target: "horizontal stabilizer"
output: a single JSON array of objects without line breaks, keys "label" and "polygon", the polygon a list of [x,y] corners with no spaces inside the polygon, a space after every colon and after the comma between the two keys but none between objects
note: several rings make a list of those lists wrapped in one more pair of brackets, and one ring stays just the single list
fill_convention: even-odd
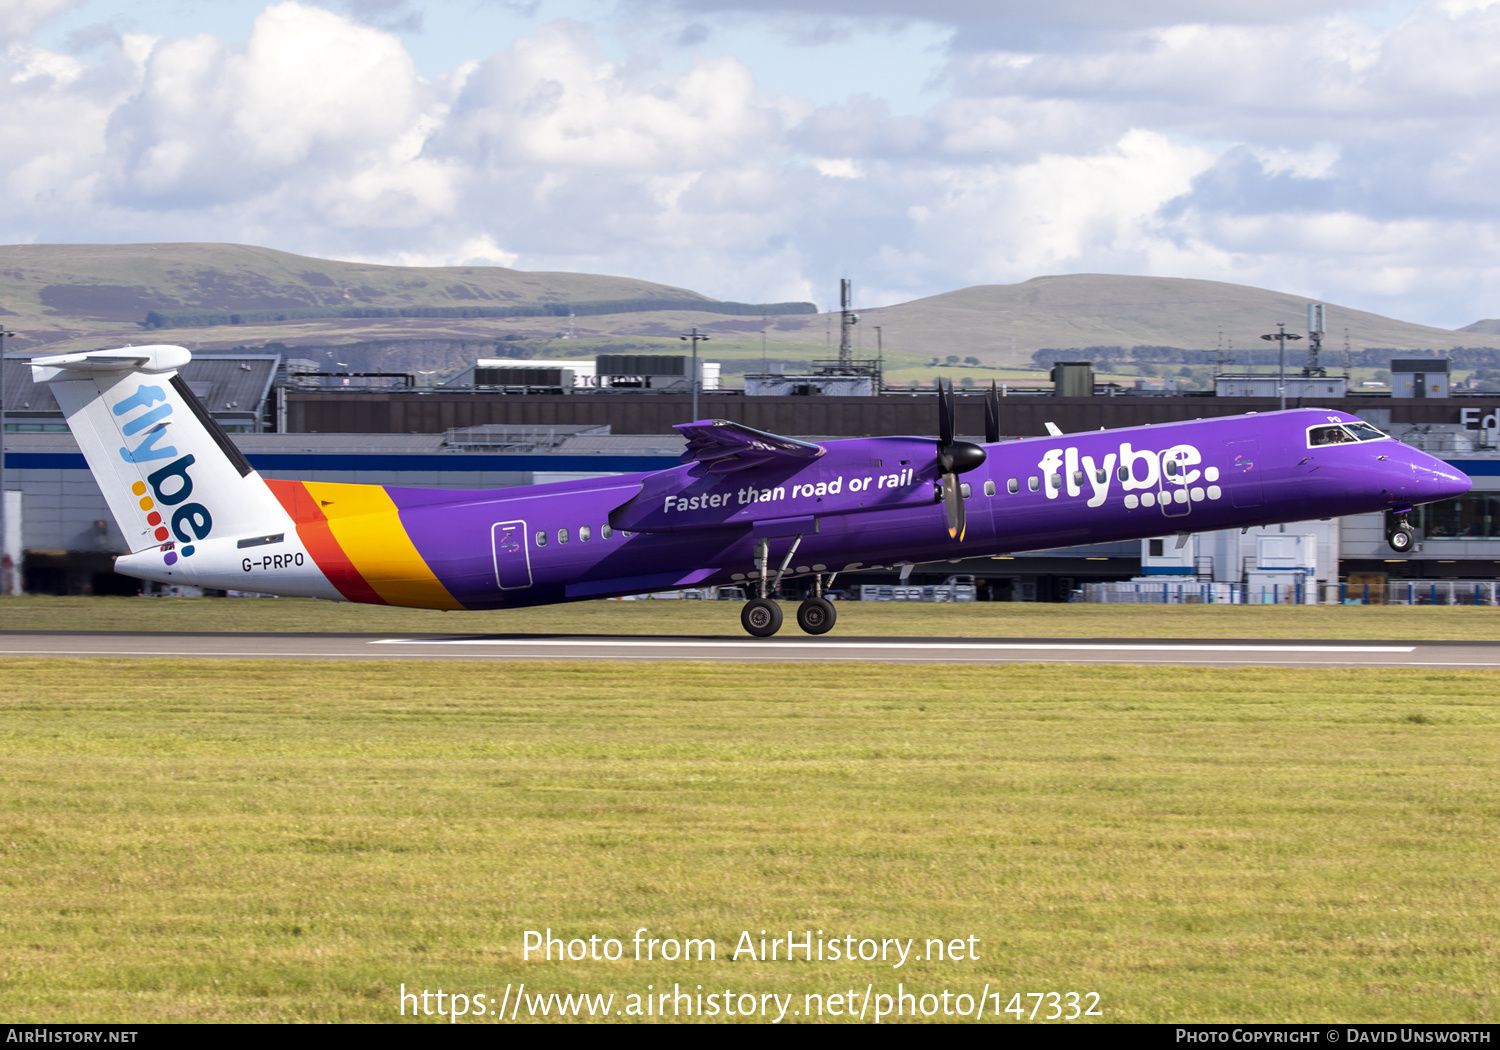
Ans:
[{"label": "horizontal stabilizer", "polygon": [[171,345],[150,345],[70,354],[35,357],[31,359],[34,382],[43,383],[66,377],[79,378],[78,373],[102,373],[132,370],[150,374],[159,374],[180,369],[192,358],[187,348]]}]

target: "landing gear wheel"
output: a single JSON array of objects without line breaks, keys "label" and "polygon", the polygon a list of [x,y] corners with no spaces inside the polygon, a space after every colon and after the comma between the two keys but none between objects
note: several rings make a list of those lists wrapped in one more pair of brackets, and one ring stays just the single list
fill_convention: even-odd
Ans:
[{"label": "landing gear wheel", "polygon": [[813,597],[807,599],[799,605],[796,615],[797,622],[800,629],[811,635],[822,635],[831,630],[835,624],[837,617],[837,612],[832,602],[822,597]]},{"label": "landing gear wheel", "polygon": [[783,613],[780,605],[771,599],[757,598],[749,601],[743,606],[741,616],[742,625],[749,635],[760,637],[771,637],[779,631],[783,622]]},{"label": "landing gear wheel", "polygon": [[1414,545],[1414,531],[1409,525],[1401,524],[1388,536],[1388,543],[1393,551],[1404,554],[1410,552]]}]

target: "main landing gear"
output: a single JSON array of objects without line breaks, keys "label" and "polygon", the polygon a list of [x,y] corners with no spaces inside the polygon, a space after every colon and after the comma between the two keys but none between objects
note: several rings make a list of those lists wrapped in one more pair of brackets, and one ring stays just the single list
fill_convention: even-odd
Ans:
[{"label": "main landing gear", "polygon": [[813,635],[821,635],[830,631],[836,622],[837,614],[836,609],[832,602],[820,596],[815,596],[807,599],[799,605],[797,613],[797,625],[806,633]]},{"label": "main landing gear", "polygon": [[777,633],[783,624],[783,611],[778,603],[768,598],[759,597],[748,601],[742,609],[741,616],[742,625],[747,632],[756,637],[770,637]]},{"label": "main landing gear", "polygon": [[1397,516],[1395,527],[1388,534],[1387,541],[1392,550],[1403,555],[1413,549],[1415,543],[1414,530],[1404,513]]},{"label": "main landing gear", "polygon": [[[746,632],[755,637],[771,637],[781,629],[784,618],[781,606],[767,595],[779,584],[801,541],[801,535],[795,537],[773,581],[768,581],[769,546],[767,539],[760,540],[756,548],[756,563],[759,594],[742,607],[741,622]],[[826,588],[831,586],[837,573],[829,574],[825,585],[824,573],[815,574],[815,593],[800,604],[796,613],[797,625],[805,632],[812,635],[826,634],[836,624],[837,612],[834,604],[823,596]]]}]

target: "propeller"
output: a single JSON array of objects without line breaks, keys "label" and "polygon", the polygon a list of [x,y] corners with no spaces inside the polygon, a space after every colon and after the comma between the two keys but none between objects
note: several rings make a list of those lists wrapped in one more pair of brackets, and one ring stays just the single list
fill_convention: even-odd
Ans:
[{"label": "propeller", "polygon": [[983,448],[973,443],[955,440],[956,402],[952,387],[939,378],[938,385],[939,421],[939,439],[937,443],[937,464],[941,478],[942,497],[945,508],[947,528],[951,539],[962,541],[966,528],[966,517],[958,475],[975,469],[984,463],[986,454]]},{"label": "propeller", "polygon": [[992,379],[992,387],[985,401],[985,440],[987,444],[994,444],[1000,441],[1000,399],[997,382]]}]

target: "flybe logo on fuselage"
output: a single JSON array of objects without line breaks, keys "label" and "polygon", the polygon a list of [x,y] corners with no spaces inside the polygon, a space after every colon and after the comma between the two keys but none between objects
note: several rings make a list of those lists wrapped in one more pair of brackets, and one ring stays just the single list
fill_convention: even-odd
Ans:
[{"label": "flybe logo on fuselage", "polygon": [[1129,442],[1120,444],[1118,452],[1107,452],[1097,462],[1093,455],[1082,455],[1077,447],[1048,449],[1036,466],[1043,472],[1045,494],[1048,499],[1088,496],[1087,507],[1100,507],[1107,501],[1115,484],[1119,484],[1127,509],[1161,504],[1197,502],[1205,499],[1216,500],[1222,497],[1219,467],[1204,466],[1201,451],[1193,445],[1179,444],[1161,451],[1135,450]]},{"label": "flybe logo on fuselage", "polygon": [[113,406],[113,414],[124,417],[139,409],[147,410],[122,422],[121,432],[128,442],[140,435],[134,447],[122,446],[118,453],[126,463],[137,465],[157,460],[172,460],[133,484],[132,491],[156,540],[163,544],[164,562],[168,565],[195,552],[192,540],[204,540],[212,530],[212,515],[202,503],[188,502],[194,488],[189,469],[196,462],[192,453],[178,457],[175,445],[164,443],[173,408],[162,386],[139,384],[134,393]]}]

